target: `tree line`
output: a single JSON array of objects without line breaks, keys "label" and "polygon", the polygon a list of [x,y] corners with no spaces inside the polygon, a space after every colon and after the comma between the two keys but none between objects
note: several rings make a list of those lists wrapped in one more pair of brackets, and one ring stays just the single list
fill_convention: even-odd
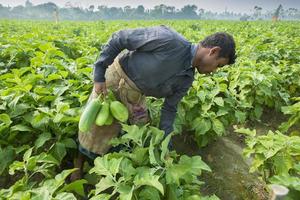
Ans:
[{"label": "tree line", "polygon": [[195,5],[186,5],[179,9],[175,8],[174,6],[170,6],[163,4],[157,5],[150,9],[146,9],[143,5],[139,5],[136,7],[127,6],[123,7],[110,7],[102,5],[97,6],[91,5],[87,8],[83,8],[77,5],[74,5],[69,2],[63,7],[59,7],[54,3],[50,2],[36,5],[34,5],[28,0],[26,0],[25,6],[21,5],[13,7],[2,5],[0,3],[0,18],[19,19],[29,19],[52,20],[54,19],[59,20],[97,20],[101,19],[105,20],[112,19],[110,20],[121,19],[140,19],[145,20],[150,19],[214,19],[237,20],[270,20],[277,14],[277,18],[285,20],[300,20],[300,10],[295,8],[284,9],[281,5],[273,10],[266,11],[262,8],[258,6],[253,7],[251,14],[229,12],[226,8],[223,12],[213,12],[199,8]]}]

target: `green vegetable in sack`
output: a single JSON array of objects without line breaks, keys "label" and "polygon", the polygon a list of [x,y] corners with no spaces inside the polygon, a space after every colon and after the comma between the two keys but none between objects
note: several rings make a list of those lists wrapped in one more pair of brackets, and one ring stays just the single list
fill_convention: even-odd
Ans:
[{"label": "green vegetable in sack", "polygon": [[96,125],[101,126],[103,126],[107,120],[109,116],[109,103],[106,101],[104,101],[102,105],[101,109],[97,116],[96,120],[95,124],[96,122]]},{"label": "green vegetable in sack", "polygon": [[86,106],[80,118],[79,125],[79,130],[84,133],[88,132],[91,128],[94,123],[98,113],[101,107],[101,103],[99,99],[100,98],[95,98],[97,99],[92,99]]},{"label": "green vegetable in sack", "polygon": [[110,106],[110,110],[113,116],[113,117],[122,122],[126,122],[128,118],[129,114],[127,109],[121,102],[117,101],[112,101],[114,102],[111,102]]},{"label": "green vegetable in sack", "polygon": [[106,121],[104,125],[111,125],[113,122],[113,117],[111,113],[109,113],[108,119]]}]

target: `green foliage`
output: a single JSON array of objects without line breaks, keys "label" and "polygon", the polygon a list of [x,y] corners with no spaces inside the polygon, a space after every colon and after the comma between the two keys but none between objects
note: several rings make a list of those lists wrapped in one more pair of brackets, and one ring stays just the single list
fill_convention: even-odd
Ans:
[{"label": "green foliage", "polygon": [[[190,199],[191,196],[199,194],[201,182],[197,179],[201,174],[202,170],[211,171],[211,169],[202,161],[200,156],[189,157],[185,155],[179,157],[175,152],[169,152],[167,145],[171,137],[171,134],[164,139],[164,132],[152,126],[143,126],[143,127],[123,125],[123,130],[127,132],[119,138],[112,140],[113,145],[122,145],[125,147],[120,152],[107,154],[101,157],[97,157],[94,162],[95,166],[89,172],[102,176],[92,195],[92,199],[97,199],[101,198],[110,199],[114,197],[118,199],[139,199],[144,197],[149,194],[145,199],[161,199],[163,196],[173,200],[180,199]],[[174,195],[171,191],[175,191]],[[172,198],[169,197],[172,193]]]},{"label": "green foliage", "polygon": [[[43,153],[37,155],[33,155],[34,151],[34,148],[30,148],[24,152],[22,161],[14,161],[9,167],[9,174],[12,175],[18,174],[20,176],[19,180],[15,182],[12,186],[7,189],[0,189],[0,195],[1,199],[56,199],[60,198],[65,199],[76,199],[72,192],[71,194],[69,191],[75,192],[83,196],[84,194],[83,188],[83,184],[88,182],[85,180],[79,180],[75,182],[68,184],[65,183],[65,179],[73,172],[78,169],[71,169],[62,171],[60,174],[55,175],[53,172],[54,167],[59,165],[59,161],[49,154]],[[39,183],[37,182],[38,178],[42,180]]]},{"label": "green foliage", "polygon": [[291,99],[297,101],[293,105],[287,106],[282,107],[282,112],[287,115],[291,115],[288,121],[281,124],[281,126],[279,127],[282,132],[284,132],[288,131],[289,128],[296,124],[300,122],[300,97],[296,97]]},{"label": "green foliage", "polygon": [[[295,75],[300,74],[299,35],[298,31],[299,22],[282,22],[274,24],[270,22],[258,22],[190,21],[132,21],[62,22],[58,24],[44,21],[39,22],[2,20],[0,24],[0,167],[0,185],[9,189],[2,189],[0,194],[8,199],[27,199],[43,192],[47,180],[51,180],[65,168],[65,162],[72,160],[73,151],[77,151],[76,140],[80,115],[92,88],[92,67],[101,49],[113,32],[120,29],[165,24],[175,29],[193,43],[197,43],[209,34],[219,31],[226,31],[232,34],[236,40],[238,57],[237,63],[230,67],[225,67],[210,76],[197,75],[192,87],[179,105],[175,126],[176,132],[191,130],[195,132],[195,139],[200,146],[205,146],[211,139],[225,134],[228,126],[238,123],[242,124],[248,120],[259,120],[265,108],[280,110],[291,116],[290,120],[282,125],[282,132],[288,131],[289,127],[299,122],[298,102],[291,105],[290,100],[297,100],[300,95],[300,79]],[[166,149],[167,139],[163,141],[159,133],[149,136],[138,128],[124,126],[127,135],[118,141],[126,146],[122,155],[109,154],[102,162],[112,162],[121,166],[132,166],[123,171],[112,171],[112,177],[116,172],[114,185],[120,181],[119,187],[110,186],[125,198],[130,198],[130,194],[138,194],[137,198],[153,199],[168,194],[170,200],[174,196],[188,197],[197,199],[196,193],[189,194],[191,182],[200,170],[195,167],[196,163],[202,166],[198,158],[174,155]],[[82,195],[82,182],[60,185],[58,190],[47,193],[48,199],[73,198],[68,192],[73,190]],[[154,98],[148,98],[153,127],[158,126],[159,114],[162,102]],[[292,172],[299,168],[293,163],[289,173],[292,179],[282,175],[273,182],[280,180],[296,188]],[[97,196],[104,199],[110,196],[100,192]],[[275,172],[282,170],[279,166],[271,170]],[[144,128],[153,134],[154,128]],[[110,178],[102,179],[112,185]],[[267,165],[261,164],[261,168],[269,169]],[[189,169],[188,175],[182,175]],[[43,177],[37,181],[35,177]],[[148,142],[144,136],[148,136]],[[124,181],[118,177],[124,177]],[[279,162],[273,161],[274,165]]]},{"label": "green foliage", "polygon": [[291,188],[292,189],[300,191],[300,148],[300,136],[289,136],[285,135],[278,131],[274,132],[270,131],[265,135],[256,136],[255,130],[252,131],[248,129],[236,129],[235,131],[246,135],[246,142],[247,146],[244,150],[244,155],[247,157],[253,157],[252,164],[250,171],[251,172],[259,171],[262,174],[264,179],[271,183],[275,183],[283,185]]},{"label": "green foliage", "polygon": [[74,191],[83,196],[83,184],[87,182],[85,180],[81,180],[68,184],[65,183],[65,179],[76,169],[72,169],[70,170],[65,170],[58,174],[54,178],[50,178],[43,181],[38,185],[35,183],[29,183],[27,177],[24,177],[18,181],[12,186],[8,189],[4,189],[0,190],[0,195],[1,199],[11,199],[15,200],[20,199],[54,199],[73,200],[77,200],[73,193],[68,191]]}]

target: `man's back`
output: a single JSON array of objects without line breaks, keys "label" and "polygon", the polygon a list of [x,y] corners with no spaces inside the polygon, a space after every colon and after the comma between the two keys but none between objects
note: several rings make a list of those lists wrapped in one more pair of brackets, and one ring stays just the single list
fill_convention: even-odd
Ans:
[{"label": "man's back", "polygon": [[[172,91],[165,87],[174,87],[169,84],[177,82],[175,81],[169,80],[173,78],[179,73],[190,68],[191,68],[191,61],[193,56],[192,49],[196,47],[193,45],[175,31],[163,25],[159,26],[143,28],[122,30],[118,32],[112,37],[113,41],[111,45],[117,48],[122,47],[127,47],[128,50],[124,52],[120,55],[120,63],[126,73],[133,82],[147,95],[151,96],[162,97],[170,95]],[[188,74],[189,79],[193,78],[194,71],[192,68]],[[190,83],[193,81],[187,81]]]}]

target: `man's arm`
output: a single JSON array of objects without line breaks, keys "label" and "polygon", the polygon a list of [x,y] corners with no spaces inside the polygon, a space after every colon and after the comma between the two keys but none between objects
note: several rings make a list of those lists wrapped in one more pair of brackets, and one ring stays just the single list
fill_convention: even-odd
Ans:
[{"label": "man's arm", "polygon": [[170,35],[164,26],[157,27],[142,28],[132,29],[127,29],[116,32],[112,34],[112,36],[108,42],[103,48],[99,58],[95,63],[94,72],[94,82],[105,82],[105,72],[107,67],[112,63],[115,58],[122,50],[127,49],[131,51],[135,50],[144,51],[151,51],[157,49],[167,42],[167,40],[170,40]]},{"label": "man's arm", "polygon": [[173,124],[176,116],[177,110],[177,105],[186,94],[189,88],[185,88],[179,90],[171,96],[165,98],[161,111],[161,115],[159,127],[160,127],[160,129],[165,131],[165,137],[173,131]]}]

